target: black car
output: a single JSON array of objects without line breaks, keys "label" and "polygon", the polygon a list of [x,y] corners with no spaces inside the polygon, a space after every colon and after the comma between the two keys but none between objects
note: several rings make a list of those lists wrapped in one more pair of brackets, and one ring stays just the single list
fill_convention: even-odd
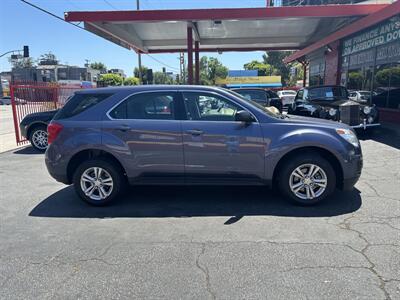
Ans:
[{"label": "black car", "polygon": [[231,90],[237,93],[238,93],[248,100],[252,100],[264,106],[273,106],[277,108],[281,113],[282,111],[282,102],[280,98],[275,92],[261,88],[236,88],[238,89],[233,89]]},{"label": "black car", "polygon": [[11,97],[9,96],[5,96],[1,98],[0,99],[0,105],[10,105],[11,103]]},{"label": "black car", "polygon": [[379,126],[379,113],[375,105],[365,105],[349,99],[349,93],[344,86],[326,85],[324,86],[319,86],[303,88],[298,91],[293,106],[289,109],[289,113],[292,114],[319,118],[328,119],[344,123],[349,125],[355,129],[359,128],[366,129],[372,127]]},{"label": "black car", "polygon": [[48,145],[47,138],[47,124],[51,121],[58,110],[51,110],[53,111],[48,111],[29,114],[24,117],[20,124],[20,131],[23,137],[29,140],[31,144],[36,150],[41,151],[45,151]]}]

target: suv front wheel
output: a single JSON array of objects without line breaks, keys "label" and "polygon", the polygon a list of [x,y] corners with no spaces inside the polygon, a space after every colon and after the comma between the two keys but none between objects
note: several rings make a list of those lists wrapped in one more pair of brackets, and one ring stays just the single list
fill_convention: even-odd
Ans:
[{"label": "suv front wheel", "polygon": [[73,177],[73,183],[76,191],[80,198],[92,205],[98,206],[102,206],[110,202],[120,195],[124,187],[125,181],[121,170],[115,164],[99,159],[94,159],[92,160],[86,161],[79,165]]},{"label": "suv front wheel", "polygon": [[307,153],[292,158],[282,166],[284,167],[280,171],[278,180],[280,192],[297,204],[306,205],[313,205],[323,200],[329,196],[334,192],[336,184],[336,174],[330,163],[316,153]]}]

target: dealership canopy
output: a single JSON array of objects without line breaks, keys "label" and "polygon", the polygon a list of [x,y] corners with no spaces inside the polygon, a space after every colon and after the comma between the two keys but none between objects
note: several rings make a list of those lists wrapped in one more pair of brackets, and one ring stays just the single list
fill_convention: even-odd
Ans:
[{"label": "dealership canopy", "polygon": [[[192,71],[193,51],[196,55],[196,66],[198,66],[198,53],[217,51],[292,50],[302,49],[337,30],[363,17],[383,9],[387,4],[360,4],[358,5],[340,5],[256,8],[224,9],[163,10],[123,11],[78,11],[65,13],[65,20],[71,22],[84,22],[84,27],[91,32],[123,47],[144,53],[163,53],[188,52],[189,84],[192,80]],[[196,82],[198,78],[198,68],[196,68]]]}]

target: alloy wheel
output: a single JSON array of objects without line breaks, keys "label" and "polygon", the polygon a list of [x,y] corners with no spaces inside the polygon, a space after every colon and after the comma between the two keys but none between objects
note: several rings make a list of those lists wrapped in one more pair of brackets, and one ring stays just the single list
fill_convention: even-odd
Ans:
[{"label": "alloy wheel", "polygon": [[289,178],[289,185],[292,192],[298,198],[306,200],[310,200],[318,197],[323,194],[327,187],[328,181],[327,176],[324,170],[320,167],[314,164],[303,164],[293,170]]},{"label": "alloy wheel", "polygon": [[39,129],[40,130],[35,130],[32,135],[32,142],[36,148],[41,149],[39,150],[44,150],[47,148],[48,144],[48,138],[47,131]]},{"label": "alloy wheel", "polygon": [[103,200],[110,196],[113,190],[114,185],[113,180],[111,176],[105,169],[98,167],[92,167],[85,170],[82,174],[80,180],[80,184],[82,190],[86,196],[93,200]]}]

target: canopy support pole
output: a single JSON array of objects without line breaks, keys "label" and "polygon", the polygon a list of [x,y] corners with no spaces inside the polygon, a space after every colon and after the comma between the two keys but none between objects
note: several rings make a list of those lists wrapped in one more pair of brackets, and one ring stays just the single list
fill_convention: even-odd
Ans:
[{"label": "canopy support pole", "polygon": [[193,84],[193,31],[191,26],[188,26],[187,29],[187,41],[188,59],[188,84],[191,85]]},{"label": "canopy support pole", "polygon": [[198,85],[200,84],[200,69],[199,52],[199,41],[195,41],[195,84]]}]

